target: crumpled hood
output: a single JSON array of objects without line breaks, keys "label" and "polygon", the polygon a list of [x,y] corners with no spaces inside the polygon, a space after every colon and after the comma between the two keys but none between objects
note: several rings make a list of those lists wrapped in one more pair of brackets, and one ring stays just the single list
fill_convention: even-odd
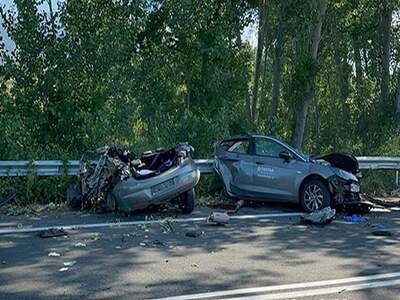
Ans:
[{"label": "crumpled hood", "polygon": [[331,166],[330,168],[335,174],[337,176],[347,181],[351,181],[358,182],[358,178],[353,174],[342,169],[341,169],[334,167]]},{"label": "crumpled hood", "polygon": [[359,169],[359,165],[357,160],[356,159],[353,155],[347,155],[339,153],[331,153],[331,154],[313,157],[313,159],[322,160],[329,162],[332,167],[340,169],[353,174],[356,175]]}]

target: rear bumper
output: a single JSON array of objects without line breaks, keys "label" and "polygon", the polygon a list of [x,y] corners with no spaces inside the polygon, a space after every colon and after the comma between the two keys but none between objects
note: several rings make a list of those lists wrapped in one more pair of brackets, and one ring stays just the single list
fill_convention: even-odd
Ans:
[{"label": "rear bumper", "polygon": [[[167,174],[162,174],[156,177],[140,180],[130,178],[117,184],[112,191],[112,194],[120,211],[129,212],[140,209],[143,209],[153,204],[159,204],[174,198],[187,191],[195,187],[199,181],[200,177],[200,173],[193,163],[189,163]],[[160,188],[160,184],[165,184],[165,187]]]}]

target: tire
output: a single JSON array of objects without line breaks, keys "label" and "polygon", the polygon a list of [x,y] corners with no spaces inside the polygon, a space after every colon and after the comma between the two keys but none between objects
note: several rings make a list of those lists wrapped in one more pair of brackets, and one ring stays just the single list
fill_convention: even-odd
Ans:
[{"label": "tire", "polygon": [[181,201],[181,208],[183,213],[187,214],[191,213],[194,209],[195,199],[195,191],[196,190],[192,189],[180,195]]},{"label": "tire", "polygon": [[317,179],[313,179],[305,183],[301,190],[300,195],[300,203],[304,211],[311,212],[322,209],[326,207],[330,206],[332,197],[328,187],[323,181]]}]

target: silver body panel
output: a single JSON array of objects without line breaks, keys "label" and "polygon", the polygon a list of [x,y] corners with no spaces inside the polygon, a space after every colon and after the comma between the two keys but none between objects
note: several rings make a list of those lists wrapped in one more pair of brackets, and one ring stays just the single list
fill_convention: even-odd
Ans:
[{"label": "silver body panel", "polygon": [[182,161],[182,163],[164,172],[157,176],[144,179],[136,179],[132,177],[129,178],[116,184],[111,193],[112,197],[115,199],[118,209],[125,212],[130,212],[135,210],[142,209],[154,204],[159,204],[179,196],[181,194],[195,187],[199,181],[200,177],[200,173],[198,169],[191,158],[187,158]]}]

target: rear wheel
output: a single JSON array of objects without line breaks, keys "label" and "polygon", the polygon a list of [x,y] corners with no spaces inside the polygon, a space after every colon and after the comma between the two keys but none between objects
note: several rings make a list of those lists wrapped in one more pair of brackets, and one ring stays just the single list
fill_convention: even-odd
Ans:
[{"label": "rear wheel", "polygon": [[195,196],[195,190],[193,189],[190,190],[180,195],[180,200],[181,204],[180,206],[183,212],[187,214],[192,212],[194,210]]},{"label": "rear wheel", "polygon": [[303,208],[307,212],[311,212],[322,209],[326,207],[330,206],[331,200],[331,195],[329,189],[323,181],[316,179],[314,179],[307,182],[303,187],[301,191],[300,198],[300,202]]}]

